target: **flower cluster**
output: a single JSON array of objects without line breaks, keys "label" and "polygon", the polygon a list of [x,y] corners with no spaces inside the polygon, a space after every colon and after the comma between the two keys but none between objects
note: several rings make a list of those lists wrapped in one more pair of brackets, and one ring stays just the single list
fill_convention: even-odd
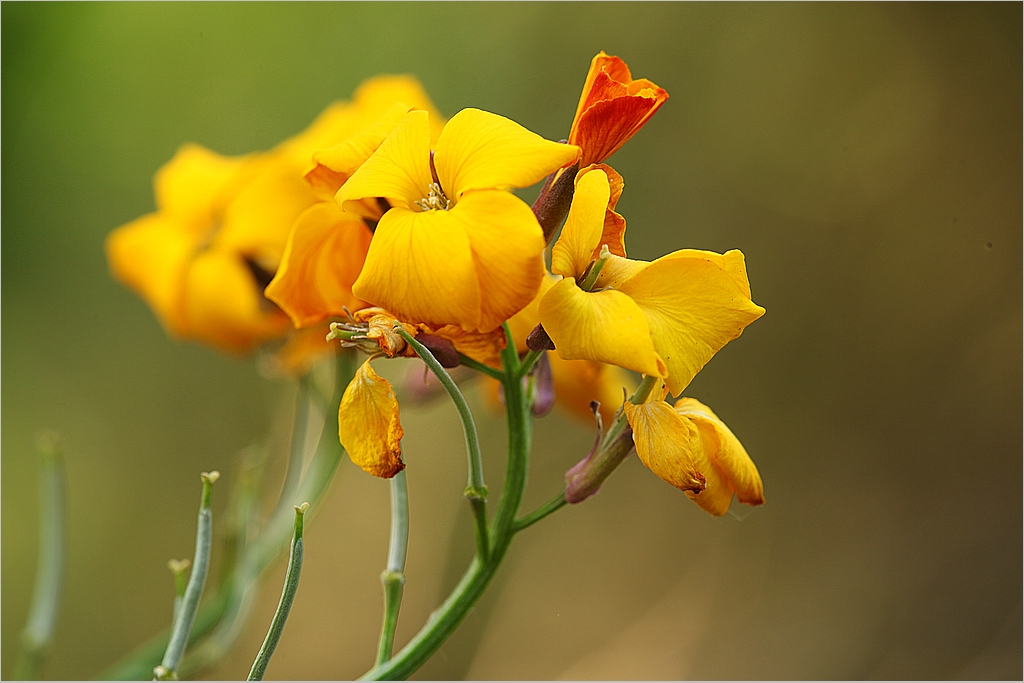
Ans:
[{"label": "flower cluster", "polygon": [[[372,358],[416,355],[404,339],[412,335],[446,367],[465,364],[496,377],[502,371],[501,351],[511,344],[533,374],[522,381],[544,384],[568,410],[610,426],[591,455],[567,474],[567,499],[574,503],[594,493],[609,472],[607,452],[635,451],[647,467],[713,514],[724,514],[734,493],[742,503],[763,503],[760,475],[738,440],[710,409],[691,398],[676,399],[713,355],[765,311],[752,302],[743,254],[683,249],[647,263],[626,257],[625,220],[615,209],[624,187],[623,178],[605,162],[668,100],[668,93],[647,79],[633,79],[623,60],[600,53],[592,61],[566,143],[547,140],[503,116],[469,108],[444,121],[414,78],[380,76],[361,85],[351,103],[334,103],[305,131],[268,152],[228,158],[194,145],[185,146],[155,177],[157,211],[119,228],[108,238],[107,251],[114,274],[146,299],[170,334],[241,352],[287,337],[286,349],[325,353],[324,336],[370,354],[343,395],[339,415],[339,437],[355,463],[377,477],[392,477],[403,468],[398,400],[392,386],[369,366]],[[533,208],[512,193],[545,180]]]}]

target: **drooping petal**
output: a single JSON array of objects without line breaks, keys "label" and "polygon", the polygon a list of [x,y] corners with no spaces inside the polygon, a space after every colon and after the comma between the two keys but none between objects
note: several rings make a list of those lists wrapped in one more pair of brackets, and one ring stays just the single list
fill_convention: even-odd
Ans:
[{"label": "drooping petal", "polygon": [[637,454],[643,463],[664,481],[684,491],[698,493],[704,490],[706,485],[706,474],[699,468],[700,442],[697,428],[674,411],[671,405],[663,401],[657,401],[636,405],[627,401],[624,407],[626,417],[632,429]]},{"label": "drooping petal", "polygon": [[104,245],[111,273],[121,282],[135,291],[150,305],[168,331],[178,337],[186,334],[185,322],[181,314],[182,282],[188,263],[197,246],[197,238],[177,220],[161,214],[149,214],[118,228],[109,234]]},{"label": "drooping petal", "polygon": [[359,369],[345,391],[339,409],[339,439],[354,463],[370,474],[383,478],[391,478],[406,467],[401,459],[401,440],[405,432],[400,424],[398,403],[390,383],[378,375],[367,360]]},{"label": "drooping petal", "polygon": [[502,116],[471,108],[460,111],[447,123],[437,143],[434,161],[440,183],[450,199],[457,202],[467,192],[477,189],[503,189],[527,187],[536,183],[555,170],[573,161],[578,155],[578,148],[549,141]]},{"label": "drooping petal", "polygon": [[373,154],[352,175],[338,191],[337,200],[343,209],[356,213],[361,213],[359,199],[383,197],[393,206],[408,209],[414,209],[417,201],[427,196],[430,185],[433,181],[430,166],[430,127],[427,111],[417,110],[406,113],[404,118]]},{"label": "drooping petal", "polygon": [[763,314],[765,309],[753,303],[735,280],[735,273],[725,269],[722,255],[695,250],[682,250],[656,260],[621,284],[618,291],[633,299],[646,316],[655,347],[668,368],[667,384],[672,395],[678,395],[718,350],[741,334],[744,328]]},{"label": "drooping petal", "polygon": [[267,298],[276,303],[287,313],[296,328],[313,325],[330,317],[342,315],[345,308],[356,311],[366,303],[354,296],[351,289],[362,268],[372,235],[361,218],[340,210],[334,200],[316,203],[300,215],[293,226],[277,273],[265,291]]},{"label": "drooping petal", "polygon": [[281,311],[264,299],[254,275],[239,255],[211,247],[197,254],[188,269],[183,286],[182,310],[189,337],[199,339],[230,351],[247,352],[258,343],[283,334],[287,329],[288,321]]},{"label": "drooping petal", "polygon": [[582,292],[570,277],[555,284],[540,302],[539,313],[545,329],[555,345],[557,353],[565,360],[585,359],[606,362],[649,375],[664,377],[667,371],[652,342],[650,331],[644,312],[626,295],[619,291]]},{"label": "drooping petal", "polygon": [[353,292],[358,298],[389,310],[403,321],[441,326],[454,323],[467,329],[477,329],[480,321],[480,287],[470,240],[461,221],[453,220],[449,211],[416,212],[394,207],[383,216],[374,233],[362,271],[353,286]]},{"label": "drooping petal", "polygon": [[[713,514],[723,514],[728,508],[733,491],[741,503],[757,506],[765,503],[761,478],[755,465],[740,442],[729,428],[707,406],[692,398],[682,398],[675,404],[675,412],[694,423],[698,429],[706,457],[721,479],[720,490],[716,490],[709,478],[707,491],[693,497],[694,501]],[[724,509],[721,503],[721,497],[725,498]],[[715,498],[715,502],[704,500],[706,498]]]},{"label": "drooping petal", "polygon": [[450,221],[461,225],[470,242],[480,291],[480,320],[474,325],[451,320],[469,330],[485,332],[495,329],[531,302],[539,289],[545,272],[543,253],[545,245],[541,229],[529,206],[510,193],[502,191],[475,191],[464,196],[454,208],[445,213]]},{"label": "drooping petal", "polygon": [[552,272],[568,278],[580,278],[593,258],[593,254],[599,247],[604,227],[604,221],[610,195],[610,188],[607,175],[600,169],[594,169],[586,173],[577,176],[575,192],[563,230],[552,250]]}]

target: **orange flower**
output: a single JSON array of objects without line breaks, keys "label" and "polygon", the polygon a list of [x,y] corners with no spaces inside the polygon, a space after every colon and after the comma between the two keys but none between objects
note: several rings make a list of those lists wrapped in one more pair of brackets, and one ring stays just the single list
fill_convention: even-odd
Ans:
[{"label": "orange flower", "polygon": [[627,65],[618,57],[607,55],[602,51],[592,60],[569,136],[568,142],[582,148],[582,156],[579,162],[581,168],[608,158],[639,130],[668,98],[667,92],[647,79],[634,80]]}]

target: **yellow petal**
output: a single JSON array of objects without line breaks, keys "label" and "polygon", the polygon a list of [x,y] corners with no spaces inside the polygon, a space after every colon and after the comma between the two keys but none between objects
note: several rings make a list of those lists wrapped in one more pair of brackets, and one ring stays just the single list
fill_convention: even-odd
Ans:
[{"label": "yellow petal", "polygon": [[528,335],[540,322],[539,306],[540,302],[549,289],[553,286],[556,280],[548,275],[541,278],[540,288],[532,301],[525,307],[509,319],[509,327],[516,344],[517,352],[525,353],[529,350],[525,342]]},{"label": "yellow petal", "polygon": [[596,281],[595,289],[611,288],[616,289],[620,288],[622,284],[650,265],[649,262],[625,258],[613,254],[609,256]]},{"label": "yellow petal", "polygon": [[555,284],[540,303],[539,309],[541,320],[559,355],[566,360],[585,359],[605,362],[646,374],[662,377],[666,375],[666,367],[655,351],[647,321],[643,312],[627,295],[614,290],[584,293],[580,290],[572,279],[566,278]]},{"label": "yellow petal", "polygon": [[451,341],[459,353],[496,369],[501,369],[501,362],[500,354],[506,345],[506,337],[503,329],[499,327],[488,332],[469,332],[455,325],[447,325],[437,329],[427,328],[425,331]]},{"label": "yellow petal", "polygon": [[407,105],[407,110],[411,108],[421,109],[428,112],[431,125],[431,141],[436,143],[445,121],[418,79],[407,75],[383,75],[370,78],[359,85],[354,93],[353,104],[364,117],[373,118],[381,116],[396,103]]},{"label": "yellow petal", "polygon": [[276,303],[287,313],[296,328],[313,325],[330,317],[342,315],[345,308],[356,310],[366,304],[354,296],[351,289],[361,270],[373,234],[358,216],[341,211],[334,200],[316,203],[298,217],[289,236],[281,263],[274,278],[265,290],[266,297]]},{"label": "yellow petal", "polygon": [[476,329],[480,320],[480,290],[471,244],[462,222],[452,218],[451,211],[416,212],[394,207],[383,216],[374,233],[362,272],[352,287],[354,295],[363,300],[386,309],[404,321],[438,326],[456,324],[466,329]]},{"label": "yellow petal", "polygon": [[506,118],[476,109],[464,109],[451,118],[443,130],[437,144],[434,162],[440,182],[450,200],[457,201],[467,192],[476,189],[502,189],[527,187],[539,181],[552,172],[575,160],[579,153],[577,147],[549,141]]},{"label": "yellow petal", "polygon": [[265,164],[258,175],[251,179],[227,205],[221,228],[214,238],[215,245],[239,252],[255,260],[272,273],[276,270],[284,249],[290,229],[299,215],[316,201],[314,194],[301,177],[300,168],[279,156],[274,162]]},{"label": "yellow petal", "polygon": [[183,289],[183,312],[188,336],[233,352],[245,352],[260,342],[282,335],[287,329],[287,320],[281,311],[264,299],[254,275],[239,255],[212,248],[201,252],[192,261],[185,278]]},{"label": "yellow petal", "polygon": [[329,342],[325,339],[329,331],[329,325],[319,325],[293,332],[288,337],[284,344],[270,357],[271,361],[269,368],[271,372],[280,375],[292,377],[301,377],[307,374],[318,361],[337,351],[338,346],[336,341]]},{"label": "yellow petal", "polygon": [[568,278],[580,278],[591,261],[595,250],[599,247],[604,228],[605,216],[610,196],[608,177],[602,169],[594,169],[577,178],[575,191],[564,228],[552,251],[552,272]]},{"label": "yellow petal", "polygon": [[415,202],[427,196],[432,179],[430,167],[430,127],[427,111],[410,111],[379,147],[339,190],[337,200],[343,208],[354,213],[360,213],[359,199],[383,197],[393,206],[408,209],[415,209]]},{"label": "yellow petal", "polygon": [[664,481],[684,491],[698,493],[704,490],[706,478],[699,466],[700,450],[700,441],[697,428],[674,411],[671,405],[663,401],[635,405],[627,401],[624,407],[626,417],[632,429],[637,454],[643,463]]},{"label": "yellow petal", "polygon": [[150,306],[168,331],[177,336],[186,335],[186,329],[181,310],[183,277],[188,263],[197,247],[197,239],[188,228],[179,221],[162,214],[150,214],[118,228],[109,234],[104,245],[111,272],[117,279],[140,295]]},{"label": "yellow petal", "polygon": [[391,385],[374,371],[368,360],[358,370],[344,393],[339,409],[339,439],[354,463],[370,474],[383,478],[390,478],[406,467],[401,459],[401,440],[404,434],[399,418],[399,406]]},{"label": "yellow petal", "polygon": [[728,427],[706,406],[693,398],[682,398],[675,404],[675,410],[679,415],[695,424],[699,431],[703,451],[712,468],[718,476],[714,482],[709,476],[707,489],[698,495],[691,496],[702,508],[716,515],[725,514],[734,491],[741,504],[760,505],[764,502],[762,481],[755,465],[740,442]]},{"label": "yellow petal", "polygon": [[167,212],[184,221],[188,229],[202,232],[208,229],[211,223],[222,209],[222,197],[251,157],[226,157],[196,144],[189,143],[179,148],[174,157],[157,171],[154,178],[154,187],[157,210]]},{"label": "yellow petal", "polygon": [[735,279],[735,273],[725,269],[722,255],[696,250],[682,250],[656,260],[621,284],[618,291],[632,298],[647,317],[655,348],[668,368],[667,384],[672,395],[678,395],[718,350],[741,334],[744,327],[763,315],[764,309],[752,302]]},{"label": "yellow petal", "polygon": [[[496,328],[530,303],[540,288],[545,269],[542,255],[545,245],[542,231],[530,207],[512,194],[502,191],[476,191],[468,194],[450,211],[433,213],[446,214],[451,222],[459,224],[469,239],[480,292],[480,315],[476,324],[454,320],[448,322],[462,325],[465,329],[486,332]],[[442,270],[447,265],[438,263],[440,277],[444,277]]]},{"label": "yellow petal", "polygon": [[600,412],[605,425],[610,425],[618,408],[622,405],[624,398],[624,390],[630,394],[635,390],[637,383],[631,374],[616,366],[587,360],[564,360],[556,353],[549,353],[548,357],[551,365],[553,384],[558,405],[589,424],[593,424],[593,416],[590,409],[590,401],[598,401],[600,405]]}]

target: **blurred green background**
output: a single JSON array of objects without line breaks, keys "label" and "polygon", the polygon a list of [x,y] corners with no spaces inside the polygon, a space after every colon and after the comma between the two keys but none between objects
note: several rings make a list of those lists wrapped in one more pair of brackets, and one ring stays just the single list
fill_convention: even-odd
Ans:
[{"label": "blurred green background", "polygon": [[[715,409],[743,441],[764,478],[767,506],[714,520],[631,458],[596,497],[521,534],[487,595],[419,678],[854,678],[1020,678],[1022,674],[1022,12],[1020,4],[320,4],[4,3],[2,7],[2,674],[10,677],[35,572],[36,432],[56,428],[66,440],[70,517],[64,603],[45,677],[87,678],[169,623],[172,584],[165,562],[192,553],[199,470],[230,470],[239,448],[286,433],[294,385],[261,377],[252,362],[167,339],[144,303],[109,277],[101,246],[109,230],[153,209],[151,174],[188,140],[231,154],[267,148],[304,128],[321,109],[376,73],[414,73],[447,116],[468,105],[500,113],[553,140],[566,137],[590,58],[602,48],[668,90],[672,97],[645,129],[610,160],[628,183],[619,208],[628,220],[630,256],[649,259],[681,247],[745,251],[754,297],[769,312],[715,358],[686,392]],[[380,617],[379,581],[387,546],[387,485],[345,462],[309,530],[303,583],[268,678],[356,677],[372,664]],[[462,447],[454,408],[442,401],[402,412],[413,519],[405,602],[398,637],[404,644],[452,587],[472,553]],[[526,508],[547,499],[591,444],[592,427],[557,413],[539,421]],[[252,620],[212,678],[244,678],[275,607],[284,570],[281,562],[269,572]],[[504,429],[476,388],[491,489],[500,481]]]}]

